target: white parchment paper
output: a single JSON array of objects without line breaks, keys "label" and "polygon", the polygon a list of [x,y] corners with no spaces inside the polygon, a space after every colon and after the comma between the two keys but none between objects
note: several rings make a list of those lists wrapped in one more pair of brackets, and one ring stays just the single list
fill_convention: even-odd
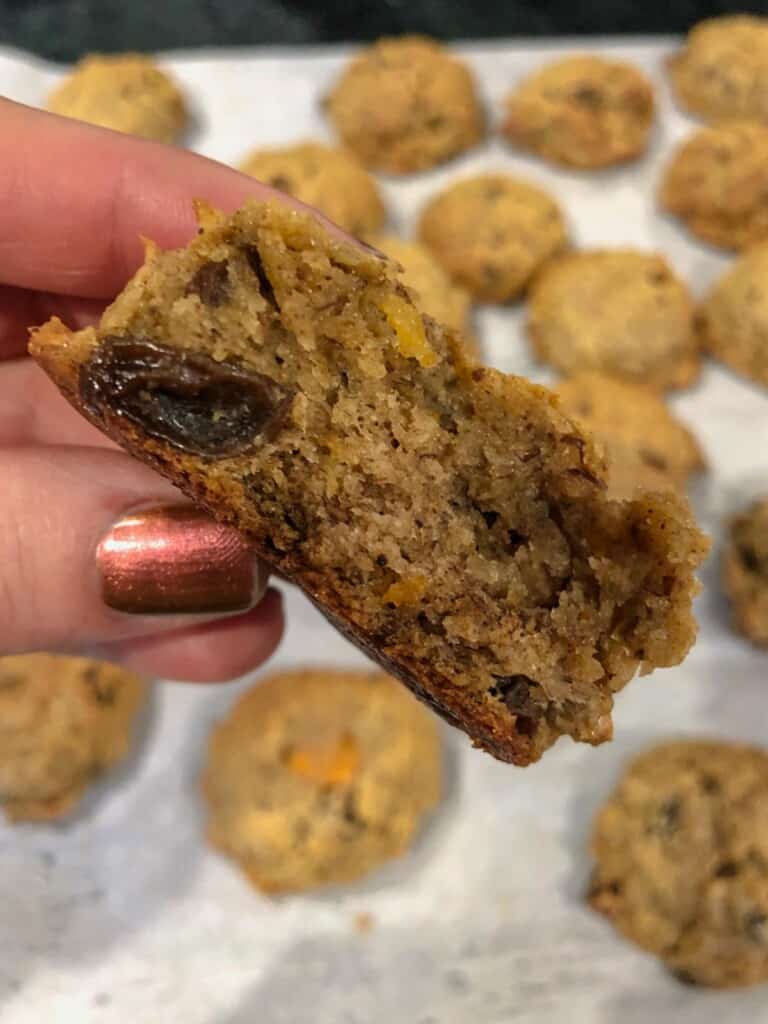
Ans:
[{"label": "white parchment paper", "polygon": [[[628,756],[652,741],[675,734],[707,734],[768,745],[768,660],[730,632],[713,559],[704,571],[706,589],[698,604],[702,638],[684,665],[634,682],[617,700],[615,741],[596,750],[563,740],[534,768],[516,770],[470,749],[463,737],[446,729],[451,779],[449,797],[412,855],[360,885],[312,896],[270,901],[254,892],[231,865],[203,846],[197,780],[206,732],[241,689],[158,684],[142,743],[128,766],[105,784],[72,823],[58,827],[0,827],[0,1018],[3,1024],[169,1022],[188,1024],[587,1024],[768,1022],[768,987],[733,993],[704,992],[680,986],[652,959],[626,943],[582,904],[590,866],[584,847],[591,817]],[[722,270],[728,260],[691,241],[654,208],[654,186],[670,148],[693,127],[671,104],[660,62],[671,43],[601,41],[590,45],[643,66],[657,84],[661,113],[649,157],[624,169],[600,173],[564,173],[513,153],[498,139],[440,170],[382,184],[392,211],[392,227],[408,233],[425,198],[458,174],[494,167],[523,173],[549,187],[566,208],[577,244],[629,244],[662,249],[698,293]],[[337,51],[176,53],[167,59],[193,100],[197,124],[189,145],[210,156],[236,162],[252,145],[328,135],[317,105],[347,53]],[[696,429],[711,462],[710,478],[695,496],[700,517],[719,540],[721,514],[768,483],[768,394],[709,364],[698,387],[672,399],[676,411]],[[272,667],[315,661],[357,666],[361,658],[293,591],[287,593],[288,633]],[[536,64],[586,43],[542,47],[521,42],[459,48],[470,61],[490,106]],[[548,379],[529,359],[518,309],[484,309],[477,316],[488,360],[502,369]],[[37,105],[63,70],[15,53],[0,51],[0,93]],[[360,911],[373,914],[373,930],[359,935],[353,921]]]}]

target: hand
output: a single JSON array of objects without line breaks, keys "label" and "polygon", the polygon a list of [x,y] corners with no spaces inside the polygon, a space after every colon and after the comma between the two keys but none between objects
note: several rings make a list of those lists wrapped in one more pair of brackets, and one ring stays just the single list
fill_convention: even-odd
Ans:
[{"label": "hand", "polygon": [[238,532],[212,523],[188,505],[171,485],[118,449],[80,418],[26,355],[27,329],[56,313],[72,328],[92,323],[142,262],[142,235],[167,248],[186,244],[196,232],[191,200],[200,197],[229,212],[251,197],[273,192],[238,172],[193,154],[90,127],[0,100],[0,562],[0,655],[35,650],[82,652],[124,663],[146,674],[195,680],[219,680],[236,676],[265,660],[278,643],[283,625],[280,594],[266,589],[267,573]]}]

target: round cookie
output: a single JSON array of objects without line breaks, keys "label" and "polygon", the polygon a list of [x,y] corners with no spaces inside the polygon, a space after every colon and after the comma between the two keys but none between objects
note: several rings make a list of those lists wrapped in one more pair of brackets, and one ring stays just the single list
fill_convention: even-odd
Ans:
[{"label": "round cookie", "polygon": [[728,541],[722,565],[723,583],[731,604],[733,622],[737,629],[757,645],[768,647],[768,496],[754,502],[730,523]]},{"label": "round cookie", "polygon": [[567,376],[586,370],[599,370],[658,390],[689,385],[700,373],[700,357],[693,322],[693,305],[687,289],[663,257],[655,253],[618,249],[567,253],[547,264],[531,286],[527,327],[537,357]]},{"label": "round cookie", "polygon": [[729,249],[738,249],[768,238],[768,204],[764,201],[768,190],[768,127],[756,121],[735,120],[703,127],[683,142],[672,158],[662,178],[659,199],[663,208],[682,221],[693,234],[714,245]]},{"label": "round cookie", "polygon": [[307,669],[276,674],[248,691],[212,733],[202,786],[208,805],[208,836],[211,843],[236,861],[255,885],[267,892],[296,891],[360,878],[384,861],[402,854],[411,842],[424,815],[438,802],[441,786],[441,753],[437,722],[397,681],[380,673]]},{"label": "round cookie", "polygon": [[671,742],[650,749],[632,762],[612,796],[597,814],[591,845],[597,864],[588,898],[594,909],[606,915],[622,935],[662,959],[671,970],[688,983],[722,987],[746,985],[768,980],[768,756],[762,751],[725,743],[699,741]]},{"label": "round cookie", "polygon": [[326,101],[327,112],[340,138],[368,167],[395,174],[407,173],[433,167],[478,144],[484,135],[484,115],[471,73],[465,65],[434,40],[418,36],[405,36],[397,38],[383,38],[354,58],[344,71]]},{"label": "round cookie", "polygon": [[738,373],[768,388],[768,242],[755,247],[739,258],[715,284],[699,307],[696,320],[703,346],[716,358]]},{"label": "round cookie", "polygon": [[578,55],[561,59],[543,67],[524,80],[505,101],[506,115],[501,132],[514,144],[558,165],[579,168],[600,168],[629,161],[639,156],[646,149],[654,115],[654,98],[652,85],[639,70],[629,64],[588,55]]},{"label": "round cookie", "polygon": [[341,150],[312,141],[285,147],[254,150],[241,165],[240,169],[261,181],[293,196],[318,210],[352,235],[362,236],[377,231],[385,221],[385,209],[377,184],[353,155]]},{"label": "round cookie", "polygon": [[129,750],[134,721],[146,698],[146,683],[120,667],[87,659],[47,654],[31,654],[0,658],[0,802],[9,821],[57,819],[66,815],[78,803],[88,786],[101,774],[121,761]]},{"label": "round cookie", "polygon": [[426,247],[415,241],[407,241],[388,236],[373,239],[376,247],[402,266],[401,277],[405,285],[417,294],[421,309],[435,320],[459,332],[472,352],[476,352],[478,347],[470,323],[471,300],[467,291],[451,280]]},{"label": "round cookie", "polygon": [[566,224],[557,203],[543,190],[529,183],[503,174],[491,173],[466,178],[455,183],[433,198],[422,211],[418,235],[448,274],[479,300],[501,303],[518,297],[541,264],[562,249],[567,243]]},{"label": "round cookie", "polygon": [[594,436],[605,456],[608,466],[608,485],[612,495],[618,498],[628,498],[639,492],[673,490],[684,492],[690,477],[705,468],[704,456],[692,432],[674,416],[660,396],[644,387],[597,372],[585,372],[563,381],[556,388],[563,410]]},{"label": "round cookie", "polygon": [[49,96],[47,106],[51,112],[99,126],[161,142],[170,143],[178,140],[186,128],[187,114],[183,97],[173,80],[148,57],[138,54],[128,53],[119,55],[89,55],[79,62],[74,71]]},{"label": "round cookie", "polygon": [[733,15],[707,19],[694,26],[688,34],[685,45],[669,62],[669,70],[678,102],[688,111],[710,120],[737,118],[768,120],[768,18],[745,15]]}]

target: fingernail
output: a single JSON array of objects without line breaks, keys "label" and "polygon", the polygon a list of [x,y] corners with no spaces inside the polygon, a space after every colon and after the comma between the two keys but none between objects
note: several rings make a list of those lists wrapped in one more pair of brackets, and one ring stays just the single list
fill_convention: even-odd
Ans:
[{"label": "fingernail", "polygon": [[107,606],[122,612],[146,615],[220,614],[244,611],[252,607],[264,594],[269,572],[257,558],[245,538],[235,528],[217,523],[189,504],[176,504],[141,509],[126,514],[117,521],[99,543],[96,554],[97,566],[101,577],[102,597]]}]

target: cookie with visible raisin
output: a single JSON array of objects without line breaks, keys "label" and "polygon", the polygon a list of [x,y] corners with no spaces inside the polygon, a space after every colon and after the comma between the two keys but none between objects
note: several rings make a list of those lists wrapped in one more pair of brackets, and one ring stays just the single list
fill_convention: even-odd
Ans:
[{"label": "cookie with visible raisin", "polygon": [[354,58],[347,66],[326,100],[326,110],[342,142],[369,168],[394,174],[404,174],[433,167],[477,145],[485,133],[485,117],[472,75],[464,63],[435,40],[419,36],[404,36],[396,38],[383,38]]},{"label": "cookie with visible raisin", "polygon": [[254,884],[266,892],[300,891],[326,884],[354,881],[407,850],[428,814],[439,801],[442,785],[441,745],[436,721],[400,684],[382,673],[307,668],[275,674],[246,692],[211,735],[202,786],[208,809],[208,838],[213,845],[236,861]]},{"label": "cookie with visible raisin", "polygon": [[105,772],[121,761],[129,751],[135,719],[146,698],[146,684],[134,675],[116,666],[83,658],[45,654],[0,657],[0,805],[10,821],[39,821],[64,817],[76,806],[89,786]]},{"label": "cookie with visible raisin", "polygon": [[614,793],[598,814],[592,838],[592,851],[597,862],[589,895],[592,907],[609,918],[621,935],[662,959],[669,969],[687,983],[717,987],[736,987],[768,981],[768,756],[764,751],[726,743],[693,740],[667,743],[650,749],[631,763]]},{"label": "cookie with visible raisin", "polygon": [[566,246],[567,228],[563,214],[553,198],[535,185],[503,174],[493,173],[474,176],[458,181],[433,198],[422,211],[418,231],[419,237],[450,276],[479,300],[500,303],[518,298],[534,274],[544,262]]},{"label": "cookie with visible raisin", "polygon": [[[119,443],[165,475],[215,517],[237,525],[251,538],[255,552],[304,589],[336,626],[474,741],[502,759],[524,764],[538,758],[562,733],[593,744],[610,738],[613,695],[640,669],[675,664],[685,655],[696,633],[691,610],[695,570],[707,548],[685,501],[672,493],[616,502],[606,495],[605,469],[592,444],[545,389],[469,362],[460,337],[422,312],[392,261],[337,237],[305,212],[276,203],[251,202],[230,217],[199,207],[202,229],[187,248],[163,253],[150,247],[145,265],[104,313],[100,324],[72,333],[56,318],[36,331],[29,348],[74,405]],[[216,283],[212,293],[200,287],[201,276]]]},{"label": "cookie with visible raisin", "polygon": [[555,164],[582,169],[607,167],[636,159],[646,150],[653,121],[655,104],[652,84],[638,69],[627,63],[591,55],[574,55],[548,64],[524,80],[505,100],[505,119],[501,131],[510,142]]}]

